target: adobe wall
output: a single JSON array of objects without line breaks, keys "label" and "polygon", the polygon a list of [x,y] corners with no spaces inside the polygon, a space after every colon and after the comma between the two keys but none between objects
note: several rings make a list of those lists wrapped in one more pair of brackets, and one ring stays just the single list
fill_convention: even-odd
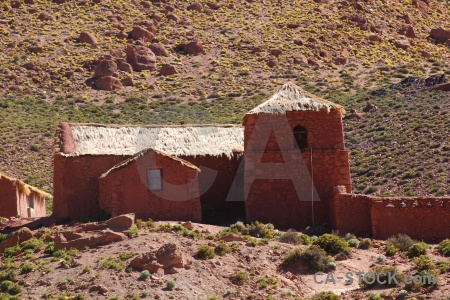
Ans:
[{"label": "adobe wall", "polygon": [[34,208],[30,210],[31,214],[32,215],[28,215],[27,206],[27,195],[23,193],[19,192],[17,192],[17,196],[18,202],[17,201],[18,214],[25,218],[28,217],[45,217],[46,215],[46,209],[45,198],[37,194],[32,192],[31,194],[34,198]]},{"label": "adobe wall", "polygon": [[[344,150],[314,150],[304,149],[279,152],[280,151],[260,151],[246,152],[244,156],[245,160],[245,187],[249,192],[245,203],[248,222],[254,220],[273,223],[277,228],[293,228],[300,229],[307,226],[331,222],[330,217],[330,200],[333,195],[333,190],[336,185],[343,185],[347,192],[351,192],[351,185],[348,156],[350,151]],[[299,184],[299,195],[292,180],[286,178],[286,174]],[[268,162],[274,167],[267,171]],[[313,180],[314,190],[310,185]],[[283,155],[291,156],[284,159]],[[314,197],[314,204],[310,201]],[[298,159],[300,154],[303,159]],[[314,210],[314,223],[313,217]]]},{"label": "adobe wall", "polygon": [[0,178],[0,217],[14,217],[18,215],[16,186],[8,180]]},{"label": "adobe wall", "polygon": [[[174,220],[200,222],[202,221],[198,178],[198,171],[184,165],[168,157],[157,154],[155,156],[147,154],[155,152],[150,152],[134,161],[119,169],[111,171],[107,176],[99,180],[100,194],[100,208],[113,215],[129,213],[135,213],[137,218],[146,219],[151,218],[154,220]],[[154,168],[162,169],[163,185],[163,192],[149,191],[147,187],[147,169]]]},{"label": "adobe wall", "polygon": [[113,166],[129,157],[123,156],[103,155],[99,156],[87,155],[75,157],[65,157],[57,153],[54,157],[54,183],[53,216],[58,219],[67,218],[72,218],[76,219],[84,216],[96,214],[99,210],[98,200],[99,196],[98,189],[98,178]]},{"label": "adobe wall", "polygon": [[404,233],[416,239],[434,242],[450,237],[450,197],[378,197],[363,195],[342,193],[338,193],[333,198],[333,221],[334,227],[342,233],[350,232],[358,234],[371,234],[373,238],[384,239],[399,233]]},{"label": "adobe wall", "polygon": [[[237,172],[243,156],[237,153],[233,157],[229,158],[225,156],[215,157],[211,156],[181,157],[195,165],[202,170],[199,174],[200,195],[202,206],[207,209],[212,207],[220,219],[227,219],[235,217],[239,212],[244,213],[243,190],[243,176],[236,177]],[[233,186],[233,180],[236,178],[237,183]],[[227,201],[227,199],[232,200],[234,201]],[[215,220],[219,222],[222,220]]]},{"label": "adobe wall", "polygon": [[[303,126],[307,131],[308,147],[316,149],[345,149],[344,142],[344,138],[341,113],[337,110],[332,110],[329,112],[323,111],[304,111],[288,112],[285,114],[257,114],[245,115],[243,123],[245,127],[244,134],[244,145],[246,152],[249,148],[255,150],[262,150],[266,149],[277,150],[277,145],[281,145],[285,144],[294,147],[294,141],[292,131],[296,126]],[[281,132],[289,132],[290,134],[276,136],[272,135],[269,143],[264,139],[259,140],[252,136],[256,125],[260,126],[264,126],[270,129],[275,128],[279,125],[280,121],[287,122],[291,128],[290,132],[283,127],[278,127]]]}]

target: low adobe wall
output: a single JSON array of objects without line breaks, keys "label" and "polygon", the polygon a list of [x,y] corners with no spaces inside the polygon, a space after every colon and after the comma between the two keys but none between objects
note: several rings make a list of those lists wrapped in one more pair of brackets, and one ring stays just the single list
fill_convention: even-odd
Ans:
[{"label": "low adobe wall", "polygon": [[45,217],[46,215],[46,210],[45,197],[33,192],[31,192],[30,196],[33,197],[34,205],[34,207],[30,209],[30,215],[28,215],[27,199],[27,195],[18,191],[17,194],[17,208],[18,212],[17,215],[21,215],[23,217]]},{"label": "low adobe wall", "polygon": [[350,232],[358,234],[371,234],[373,238],[382,239],[401,233],[406,234],[416,239],[433,242],[437,242],[450,237],[450,197],[378,197],[355,194],[347,194],[342,187],[338,187],[332,201],[331,210],[332,218],[334,227],[342,233]]}]

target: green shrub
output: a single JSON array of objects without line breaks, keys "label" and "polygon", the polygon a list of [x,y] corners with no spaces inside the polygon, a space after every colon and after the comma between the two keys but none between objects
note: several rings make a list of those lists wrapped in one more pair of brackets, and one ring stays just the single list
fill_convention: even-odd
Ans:
[{"label": "green shrub", "polygon": [[18,251],[20,254],[20,248],[17,244],[17,246],[13,246],[5,249],[4,252],[4,256],[7,257],[11,257],[17,255]]},{"label": "green shrub", "polygon": [[439,252],[446,256],[450,256],[450,239],[446,239],[439,243],[438,248]]},{"label": "green shrub", "polygon": [[316,245],[312,245],[302,252],[301,249],[297,248],[287,253],[283,261],[282,266],[290,268],[296,268],[306,266],[311,269],[315,271],[330,271],[330,267],[329,263],[333,261],[331,257],[327,255],[325,251]]},{"label": "green shrub", "polygon": [[130,236],[130,237],[138,235],[139,229],[137,225],[133,225],[127,232],[128,236]]},{"label": "green shrub", "polygon": [[395,286],[402,283],[405,276],[400,272],[393,266],[376,266],[372,268],[371,267],[370,271],[365,276],[361,278],[361,284],[364,288],[368,288],[372,287],[376,285],[380,282],[386,282],[382,285],[391,286]]},{"label": "green shrub", "polygon": [[71,264],[73,259],[73,257],[77,255],[79,251],[76,249],[72,248],[68,250],[64,249],[58,250],[53,252],[53,257],[54,255],[55,259],[60,259],[60,262],[62,266],[67,266]]},{"label": "green shrub", "polygon": [[400,251],[405,252],[407,252],[411,246],[412,246],[417,242],[410,238],[408,235],[404,234],[399,234],[396,236],[392,236],[388,238],[386,242],[387,244],[391,244]]},{"label": "green shrub", "polygon": [[197,258],[205,260],[207,259],[211,259],[215,257],[215,253],[213,248],[207,245],[200,245],[198,248],[196,255]]},{"label": "green shrub", "polygon": [[349,240],[356,239],[357,241],[357,238],[354,234],[350,233],[346,233],[343,238],[345,240],[348,242]]},{"label": "green shrub", "polygon": [[321,292],[312,296],[311,299],[312,300],[339,300],[342,298],[338,295],[337,295],[330,291],[325,291],[327,292]]},{"label": "green shrub", "polygon": [[17,295],[21,293],[22,292],[22,288],[21,287],[18,283],[14,283],[10,288],[9,286],[8,293],[12,295]]},{"label": "green shrub", "polygon": [[404,297],[408,295],[408,291],[404,290],[401,290],[398,292],[399,296]]},{"label": "green shrub", "polygon": [[168,279],[170,280],[167,280],[166,284],[166,288],[170,290],[171,290],[175,289],[176,285],[176,282],[172,279]]},{"label": "green shrub", "polygon": [[14,283],[12,281],[8,280],[5,280],[0,283],[0,289],[5,292],[9,291],[9,290],[13,285]]},{"label": "green shrub", "polygon": [[241,286],[242,286],[248,283],[249,281],[249,276],[246,272],[242,271],[237,271],[232,275],[231,280],[234,284]]},{"label": "green shrub", "polygon": [[148,270],[143,270],[140,274],[139,278],[143,280],[144,280],[150,277],[151,274],[150,273]]},{"label": "green shrub", "polygon": [[328,253],[332,254],[336,254],[343,251],[344,250],[349,249],[349,246],[347,242],[338,236],[331,234],[325,234],[321,236],[317,239],[317,240],[313,242],[313,245],[317,245]]},{"label": "green shrub", "polygon": [[35,270],[36,266],[33,264],[28,263],[24,263],[21,268],[20,271],[21,275],[22,274],[28,273]]},{"label": "green shrub", "polygon": [[438,261],[436,264],[436,265],[438,268],[441,274],[446,273],[448,268],[449,272],[450,270],[450,262],[444,261]]},{"label": "green shrub", "polygon": [[29,249],[34,250],[40,248],[43,244],[44,243],[40,240],[36,238],[30,238],[32,239],[22,242],[20,246],[22,251]]},{"label": "green shrub", "polygon": [[112,269],[118,271],[116,272],[121,272],[123,269],[123,263],[120,259],[112,257],[109,257],[103,261],[100,268],[103,269],[107,268],[108,269]]},{"label": "green shrub", "polygon": [[428,246],[426,243],[422,242],[414,244],[410,247],[407,253],[408,257],[411,258],[417,257],[421,255],[425,255],[427,250]]},{"label": "green shrub", "polygon": [[273,277],[263,276],[265,277],[260,277],[257,282],[258,288],[260,289],[264,289],[268,287],[268,286],[272,286],[276,287],[277,281],[277,279]]},{"label": "green shrub", "polygon": [[119,258],[124,261],[134,256],[134,253],[128,252],[123,252],[119,254]]},{"label": "green shrub", "polygon": [[294,230],[292,229],[290,229],[286,232],[281,234],[280,238],[279,239],[280,242],[292,244],[298,244],[301,242],[299,234]]},{"label": "green shrub", "polygon": [[54,242],[49,242],[46,247],[44,251],[45,254],[53,255],[53,254],[55,251],[55,246]]},{"label": "green shrub", "polygon": [[416,268],[420,273],[420,271],[429,270],[435,269],[435,265],[432,263],[431,258],[427,255],[421,255],[417,257],[414,257],[413,261],[416,266]]},{"label": "green shrub", "polygon": [[386,258],[386,256],[381,254],[377,256],[377,261],[380,262],[384,261]]},{"label": "green shrub", "polygon": [[135,223],[136,225],[139,229],[148,228],[154,228],[155,226],[155,225],[152,219],[150,218],[146,221],[141,220],[143,219],[137,219]]},{"label": "green shrub", "polygon": [[300,234],[299,238],[302,244],[306,245],[310,245],[312,241],[311,242],[311,238],[308,235],[304,234]]},{"label": "green shrub", "polygon": [[394,246],[394,244],[388,243],[385,248],[386,256],[392,256],[396,255],[399,250],[399,249]]},{"label": "green shrub", "polygon": [[373,247],[373,244],[371,240],[372,239],[366,238],[362,240],[359,244],[358,248],[363,249],[369,249]]},{"label": "green shrub", "polygon": [[229,247],[225,242],[221,241],[220,241],[216,246],[214,249],[215,254],[222,256],[230,252],[231,251]]},{"label": "green shrub", "polygon": [[14,270],[6,270],[8,271],[4,271],[0,272],[0,281],[6,281],[4,280],[14,281],[16,280],[17,272]]},{"label": "green shrub", "polygon": [[356,239],[351,239],[347,241],[350,247],[354,247],[355,248],[359,246],[359,241]]},{"label": "green shrub", "polygon": [[368,300],[382,300],[383,298],[378,294],[370,292],[371,293],[366,294]]},{"label": "green shrub", "polygon": [[252,237],[263,238],[272,239],[274,236],[274,227],[271,223],[265,224],[261,223],[257,221],[256,221],[247,226],[249,235],[254,236]]},{"label": "green shrub", "polygon": [[0,233],[0,242],[1,242],[6,239],[7,235],[8,234],[2,233]]}]

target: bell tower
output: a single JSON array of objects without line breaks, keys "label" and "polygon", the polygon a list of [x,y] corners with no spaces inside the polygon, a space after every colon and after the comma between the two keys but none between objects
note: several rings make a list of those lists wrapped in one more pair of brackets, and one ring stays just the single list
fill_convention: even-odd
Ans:
[{"label": "bell tower", "polygon": [[341,106],[312,95],[291,82],[287,82],[265,102],[248,112],[243,119],[244,133],[244,177],[245,201],[247,221],[258,221],[271,223],[280,228],[295,228],[300,229],[306,226],[317,225],[331,222],[329,203],[335,187],[341,185],[345,186],[347,192],[351,192],[351,182],[349,166],[349,150],[345,150],[342,120],[342,114],[346,112]]}]

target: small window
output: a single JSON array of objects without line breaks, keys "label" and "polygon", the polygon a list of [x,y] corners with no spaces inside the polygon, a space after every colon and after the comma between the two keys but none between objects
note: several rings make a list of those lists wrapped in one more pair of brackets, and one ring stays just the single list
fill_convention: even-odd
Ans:
[{"label": "small window", "polygon": [[27,197],[26,195],[27,204],[27,208],[33,208],[34,210],[34,196],[32,195],[28,195]]},{"label": "small window", "polygon": [[161,191],[162,189],[162,182],[161,169],[149,169],[147,170],[148,180],[148,189],[151,191]]},{"label": "small window", "polygon": [[307,148],[308,148],[307,136],[307,132],[305,128],[301,126],[296,126],[293,131],[295,140],[297,145],[300,149]]}]

